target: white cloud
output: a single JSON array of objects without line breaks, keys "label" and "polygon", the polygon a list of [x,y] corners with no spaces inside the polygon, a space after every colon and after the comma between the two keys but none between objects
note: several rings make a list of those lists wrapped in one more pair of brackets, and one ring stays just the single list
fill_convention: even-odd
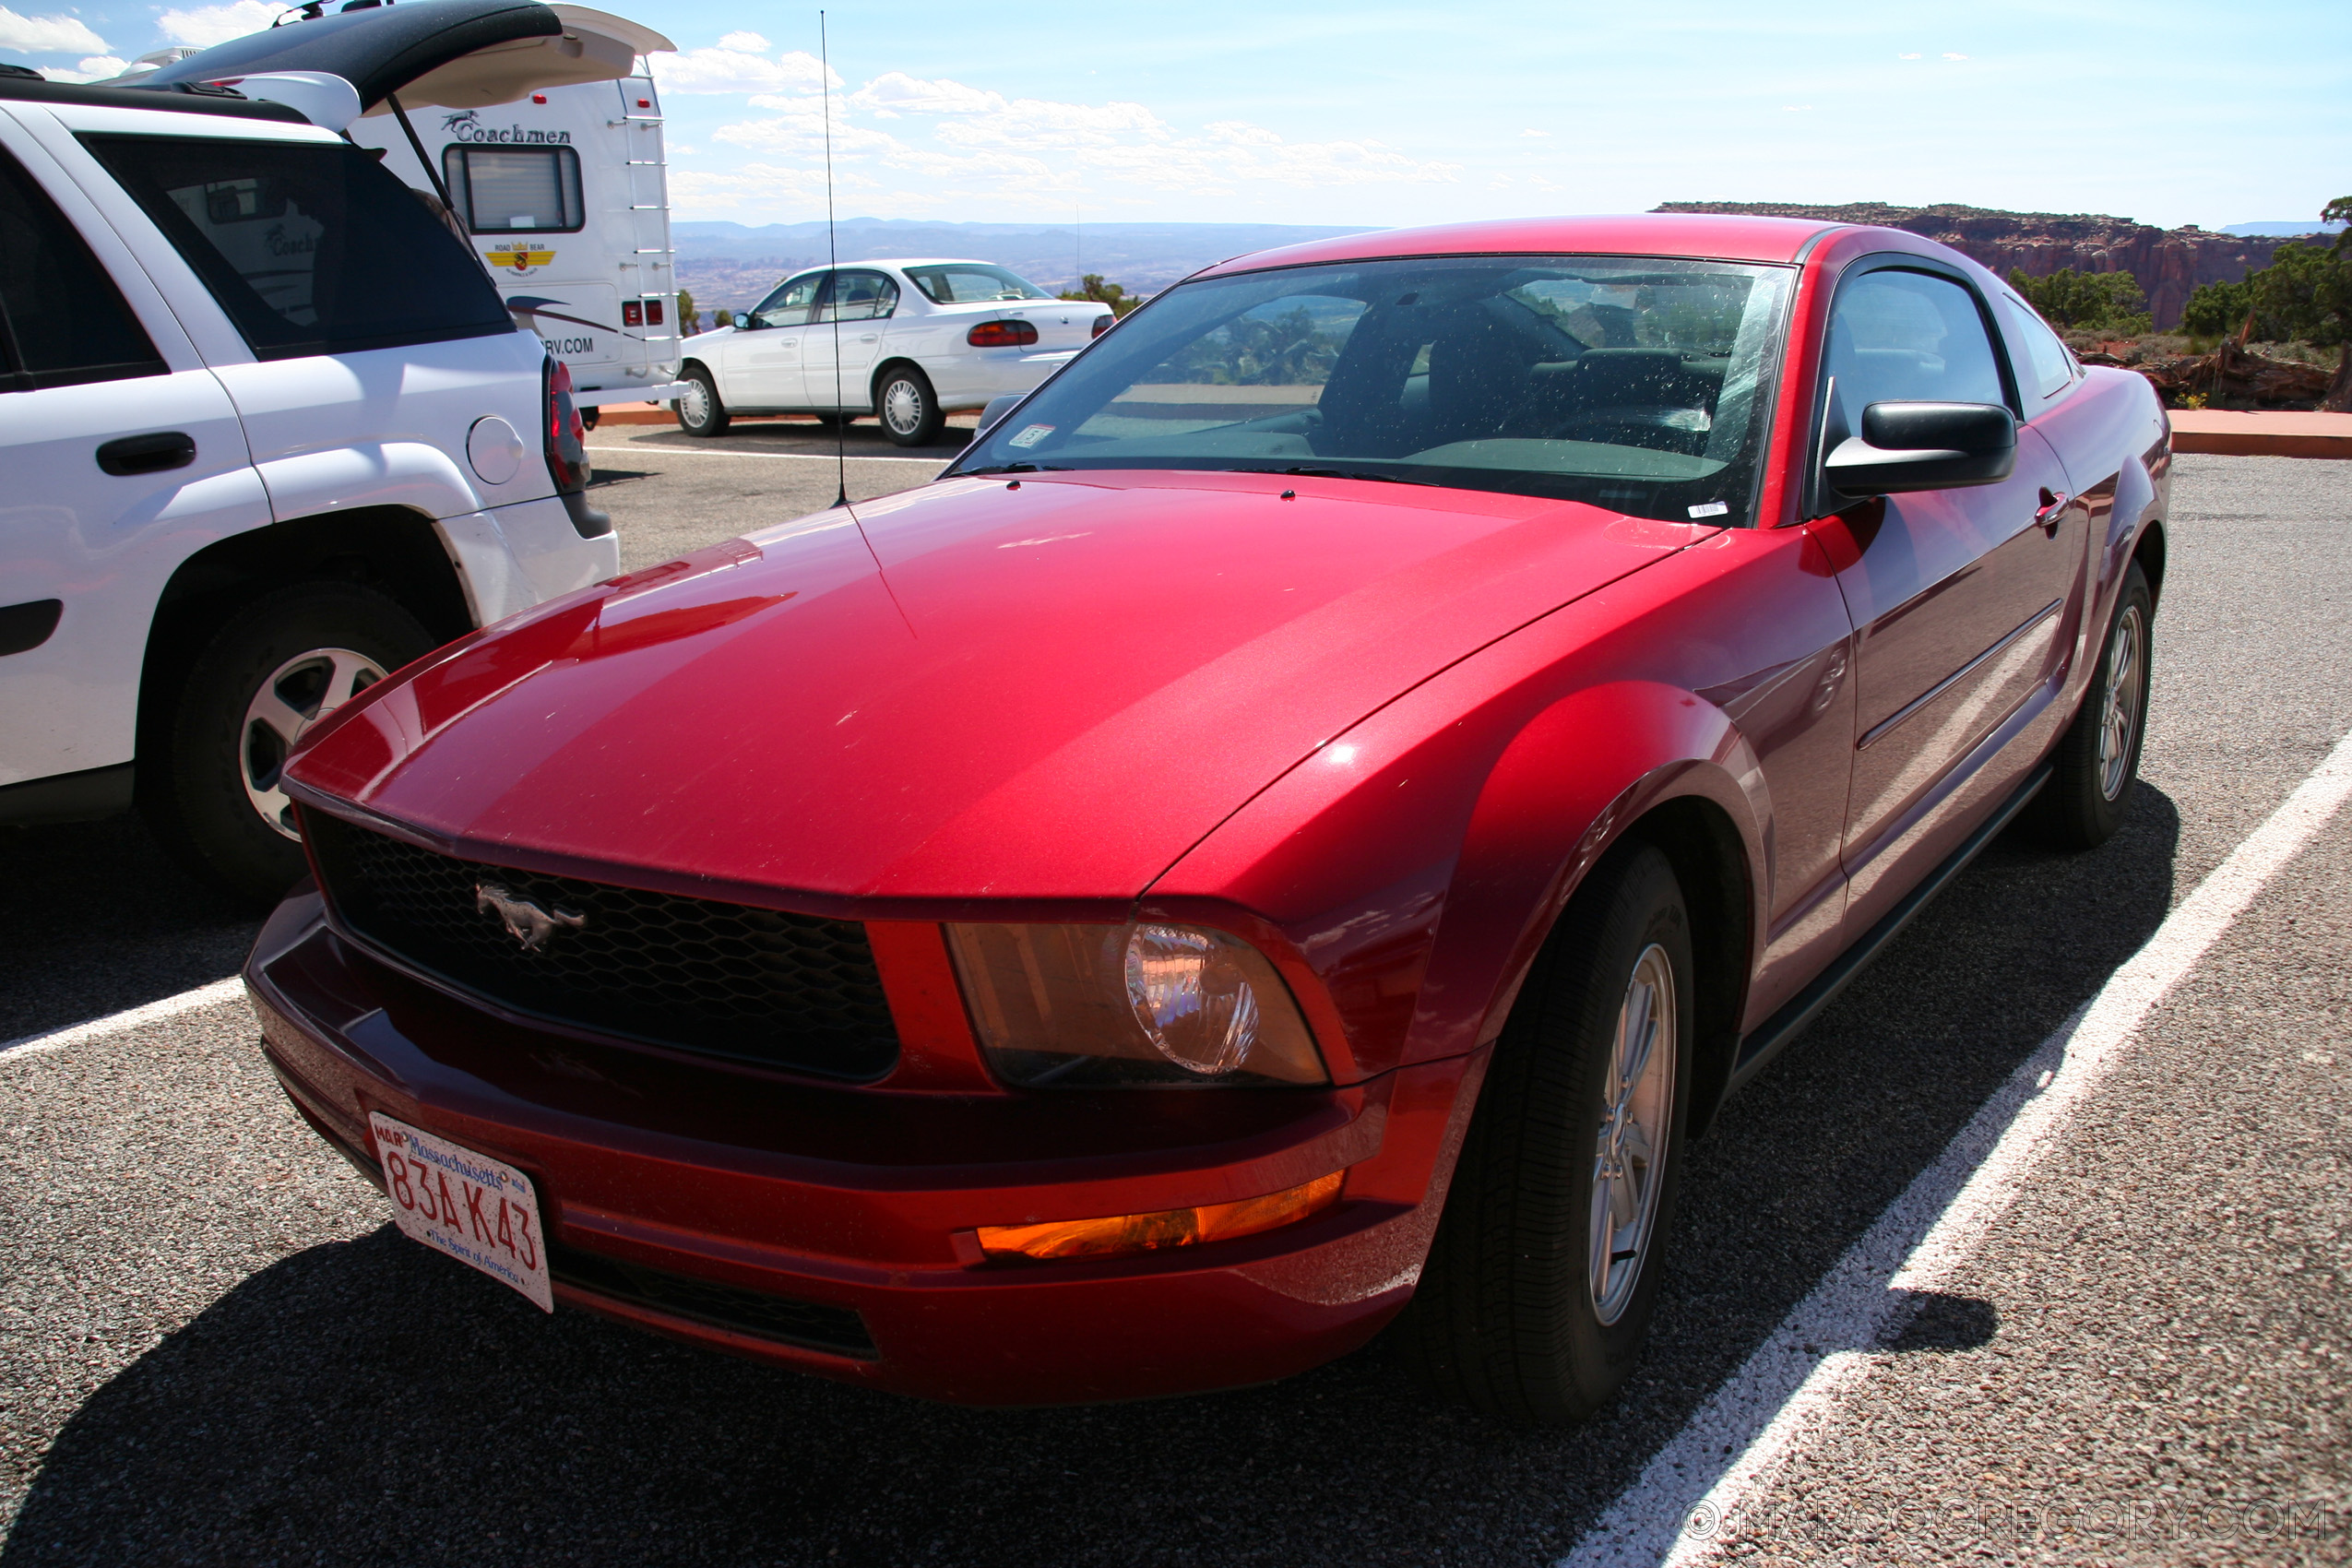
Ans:
[{"label": "white cloud", "polygon": [[25,17],[0,6],[0,49],[30,53],[103,53],[108,45],[79,19],[70,16]]},{"label": "white cloud", "polygon": [[177,43],[206,47],[267,29],[287,7],[266,0],[232,0],[233,3],[163,11],[157,25],[165,37]]},{"label": "white cloud", "polygon": [[1943,59],[1953,61],[1965,61],[1970,58],[1966,53],[1948,53],[1942,54]]},{"label": "white cloud", "polygon": [[59,67],[43,67],[42,74],[47,79],[65,82],[84,83],[104,80],[119,75],[127,68],[127,62],[115,57],[101,55],[86,57],[78,61],[77,68],[70,70]]},{"label": "white cloud", "polygon": [[1922,58],[1922,53],[1915,52],[1898,54],[1898,58],[1902,60],[1917,60]]},{"label": "white cloud", "polygon": [[1548,131],[1533,128],[1522,129],[1519,134],[1522,137],[1534,138],[1548,138],[1552,135]]},{"label": "white cloud", "polygon": [[[733,33],[721,40],[719,47],[655,54],[649,58],[658,82],[666,93],[714,94],[733,93],[815,92],[829,79],[816,56],[797,50],[771,59],[764,53],[765,41],[755,34]],[[754,42],[763,44],[763,51],[733,46]],[[829,78],[833,87],[843,85],[837,74]]]}]

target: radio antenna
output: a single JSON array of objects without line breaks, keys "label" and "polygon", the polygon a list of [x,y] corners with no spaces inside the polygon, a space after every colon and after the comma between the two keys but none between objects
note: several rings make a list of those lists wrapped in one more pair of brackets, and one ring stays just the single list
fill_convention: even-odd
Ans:
[{"label": "radio antenna", "polygon": [[825,296],[831,317],[835,392],[833,422],[837,448],[837,507],[849,507],[846,487],[846,430],[849,419],[842,399],[839,282],[835,220],[829,99],[829,41],[825,10],[820,9],[820,57],[823,101],[828,248],[828,277]]}]

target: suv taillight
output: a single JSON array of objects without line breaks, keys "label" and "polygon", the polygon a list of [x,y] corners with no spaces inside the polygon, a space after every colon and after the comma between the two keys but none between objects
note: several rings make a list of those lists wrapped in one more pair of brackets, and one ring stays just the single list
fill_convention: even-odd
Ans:
[{"label": "suv taillight", "polygon": [[1019,347],[1037,343],[1039,335],[1037,328],[1028,321],[1006,319],[980,323],[970,328],[967,335],[968,345],[980,348]]},{"label": "suv taillight", "polygon": [[546,462],[558,493],[579,493],[585,491],[591,476],[591,467],[585,449],[585,425],[572,401],[573,386],[567,365],[549,356],[543,362],[543,408],[542,427]]},{"label": "suv taillight", "polygon": [[1099,338],[1114,324],[1116,317],[1111,315],[1100,315],[1094,319],[1091,329],[1091,337]]}]

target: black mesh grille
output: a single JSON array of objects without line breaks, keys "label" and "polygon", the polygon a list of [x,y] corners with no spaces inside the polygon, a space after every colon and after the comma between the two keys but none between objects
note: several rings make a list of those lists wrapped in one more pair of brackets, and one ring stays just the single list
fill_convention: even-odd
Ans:
[{"label": "black mesh grille", "polygon": [[877,1353],[860,1314],[852,1309],[803,1302],[729,1285],[628,1264],[557,1243],[550,1247],[551,1277],[571,1286],[675,1316],[838,1355],[873,1360]]},{"label": "black mesh grille", "polygon": [[[350,930],[395,956],[517,1011],[610,1035],[856,1080],[876,1078],[895,1063],[897,1039],[862,925],[513,870],[448,857],[311,812],[304,820],[327,895]],[[480,895],[485,885],[563,920],[539,950],[527,950]]]}]

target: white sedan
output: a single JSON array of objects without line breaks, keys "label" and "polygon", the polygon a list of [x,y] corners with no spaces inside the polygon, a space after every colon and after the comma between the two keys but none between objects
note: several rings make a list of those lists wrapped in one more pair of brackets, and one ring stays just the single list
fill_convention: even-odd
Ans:
[{"label": "white sedan", "polygon": [[999,396],[1028,392],[1113,323],[1111,308],[1091,301],[1060,301],[1002,266],[968,260],[895,259],[811,269],[790,276],[736,325],[689,338],[680,377],[689,388],[672,406],[684,431],[698,437],[721,434],[734,414],[811,413],[826,419],[877,415],[889,439],[904,446],[935,441],[949,411],[981,408]]}]

